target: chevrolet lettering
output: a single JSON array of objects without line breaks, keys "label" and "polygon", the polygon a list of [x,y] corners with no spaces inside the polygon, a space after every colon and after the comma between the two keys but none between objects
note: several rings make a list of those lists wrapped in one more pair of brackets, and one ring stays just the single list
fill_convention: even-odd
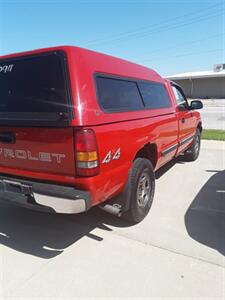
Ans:
[{"label": "chevrolet lettering", "polygon": [[17,149],[17,150],[6,148],[0,148],[0,157],[2,156],[5,158],[21,159],[35,161],[49,162],[53,162],[54,160],[58,163],[62,163],[63,158],[65,158],[65,154],[57,153],[39,152],[35,154],[28,150],[21,150]]}]

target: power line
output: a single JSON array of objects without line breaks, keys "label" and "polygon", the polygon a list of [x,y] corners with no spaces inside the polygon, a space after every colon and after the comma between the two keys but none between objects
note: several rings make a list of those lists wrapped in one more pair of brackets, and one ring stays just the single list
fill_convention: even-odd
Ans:
[{"label": "power line", "polygon": [[[109,37],[95,39],[95,40],[88,41],[87,44],[90,44],[95,43],[99,41],[103,41],[111,39],[125,36],[130,34],[137,33],[146,29],[157,27],[159,26],[159,24],[158,23],[150,26],[138,27],[140,28],[130,31],[125,31],[125,32],[114,35],[109,38]],[[208,10],[219,6],[220,4],[221,3],[217,3],[217,4],[210,6],[203,10],[198,10],[194,12],[191,15],[190,13],[179,16],[167,19],[166,21],[162,22],[160,22],[160,25],[164,24],[171,23],[169,22],[174,21],[175,18],[178,19],[182,19],[187,16],[192,15],[198,14]]]},{"label": "power line", "polygon": [[[215,35],[209,36],[205,38],[204,38],[191,41],[183,43],[179,43],[175,45],[169,47],[159,48],[152,51],[150,49],[147,53],[148,55],[159,52],[167,51],[168,50],[177,48],[178,46],[182,46],[189,45],[197,43],[208,40],[216,39],[220,37],[221,38],[225,37],[225,35],[219,34]],[[143,54],[140,58],[142,59],[143,58]]]},{"label": "power line", "polygon": [[[128,36],[130,37],[124,38],[120,38],[116,39],[106,42],[104,42],[104,45],[109,44],[113,44],[117,43],[122,42],[133,39],[138,39],[142,38],[146,36],[149,36],[155,33],[167,32],[168,31],[182,27],[184,27],[192,24],[197,23],[210,19],[217,17],[223,14],[222,10],[220,13],[216,14],[211,14],[200,18],[200,17],[191,20],[191,23],[189,19],[189,22],[179,22],[172,24],[170,25],[172,26],[164,26],[160,27],[157,29],[147,32],[140,34],[136,34]],[[94,46],[94,43],[93,45],[89,45],[89,47],[92,46]]]},{"label": "power line", "polygon": [[[178,55],[177,55],[166,57],[165,56],[161,58],[157,58],[157,60],[167,60],[171,58],[189,57],[190,56],[202,54],[209,53],[217,52],[221,51],[225,51],[224,50],[222,47],[221,49],[217,49],[204,51],[194,52]],[[155,60],[156,59],[152,59],[150,60],[146,60],[143,62],[150,62]]]},{"label": "power line", "polygon": [[[181,17],[172,18],[166,21],[159,24],[152,25],[151,27],[141,27],[144,28],[150,28],[151,30],[144,31],[139,29],[140,30],[129,31],[125,33],[122,33],[116,36],[108,38],[104,38],[93,41],[86,44],[86,46],[92,46],[100,44],[97,41],[106,44],[118,42],[130,39],[143,37],[144,36],[152,34],[156,32],[166,31],[178,26],[182,27],[193,23],[194,22],[199,22],[206,19],[220,15],[218,13],[215,15],[216,11],[210,11],[209,13],[202,16],[193,17],[193,15],[200,14],[210,9],[214,9],[220,5],[216,4],[205,9],[206,10],[197,11],[192,14],[188,14],[180,16]],[[182,19],[186,16],[190,16],[189,20],[185,21],[181,20],[182,21],[177,21],[177,19]],[[222,11],[219,12],[222,13]]]}]

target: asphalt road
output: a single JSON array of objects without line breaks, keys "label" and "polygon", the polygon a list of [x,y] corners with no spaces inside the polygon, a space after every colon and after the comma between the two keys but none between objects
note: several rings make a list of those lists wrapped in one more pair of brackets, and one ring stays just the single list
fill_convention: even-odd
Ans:
[{"label": "asphalt road", "polygon": [[223,100],[212,101],[208,100],[203,100],[203,104],[204,104],[203,108],[200,112],[202,116],[203,125],[204,129],[218,129],[225,130],[225,101]]},{"label": "asphalt road", "polygon": [[204,129],[216,129],[225,130],[225,107],[206,107],[201,110],[201,112]]},{"label": "asphalt road", "polygon": [[0,204],[0,297],[13,299],[18,297],[25,299],[34,298],[39,299],[48,297],[60,299],[71,297],[132,297],[139,299],[143,297],[172,297],[199,298],[224,299],[225,295],[225,158],[225,142],[204,142],[200,157],[196,162],[188,163],[178,160],[171,163],[157,173],[156,195],[151,211],[145,220],[139,224],[134,226],[94,208],[89,213],[72,216],[60,215],[51,215],[34,212],[6,204]]}]

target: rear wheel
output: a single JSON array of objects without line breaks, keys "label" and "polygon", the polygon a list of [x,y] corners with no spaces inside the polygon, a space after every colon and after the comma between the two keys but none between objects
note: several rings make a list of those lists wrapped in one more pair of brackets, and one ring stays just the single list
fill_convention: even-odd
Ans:
[{"label": "rear wheel", "polygon": [[130,208],[124,213],[123,212],[123,217],[135,223],[137,223],[141,221],[145,218],[149,211],[151,207],[154,195],[155,187],[155,179],[153,167],[150,161],[144,158],[137,158],[134,162],[129,177],[125,191],[125,198],[129,203],[128,207]]},{"label": "rear wheel", "polygon": [[190,161],[195,161],[198,157],[200,152],[201,140],[201,133],[199,129],[197,128],[195,136],[192,144],[191,147],[184,152],[184,156],[185,160]]}]

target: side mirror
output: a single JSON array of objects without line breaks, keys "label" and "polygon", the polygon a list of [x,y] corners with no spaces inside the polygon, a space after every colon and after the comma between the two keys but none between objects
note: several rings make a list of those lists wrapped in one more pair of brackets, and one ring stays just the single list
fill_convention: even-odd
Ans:
[{"label": "side mirror", "polygon": [[192,102],[191,100],[191,103],[189,107],[189,108],[194,110],[198,109],[202,109],[203,107],[203,103],[201,101],[197,100],[193,100]]}]

